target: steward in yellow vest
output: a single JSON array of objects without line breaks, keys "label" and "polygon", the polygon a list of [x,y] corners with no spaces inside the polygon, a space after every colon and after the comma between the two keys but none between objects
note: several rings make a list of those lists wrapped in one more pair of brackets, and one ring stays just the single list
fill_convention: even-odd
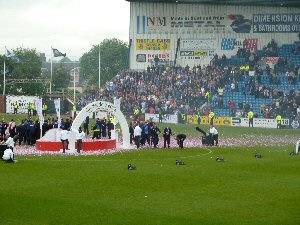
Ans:
[{"label": "steward in yellow vest", "polygon": [[253,121],[254,113],[251,109],[248,113],[249,124],[249,128],[251,124],[253,128]]},{"label": "steward in yellow vest", "polygon": [[213,125],[214,116],[215,116],[214,112],[212,110],[209,114],[210,125]]},{"label": "steward in yellow vest", "polygon": [[18,110],[19,106],[17,102],[16,102],[13,104],[14,108],[14,114],[17,114],[18,112]]},{"label": "steward in yellow vest", "polygon": [[210,92],[208,90],[205,95],[205,97],[207,100],[207,102],[210,102]]},{"label": "steward in yellow vest", "polygon": [[44,103],[42,107],[42,112],[44,116],[46,115],[46,111],[48,107],[46,107],[48,106]]},{"label": "steward in yellow vest", "polygon": [[276,119],[277,121],[277,129],[280,129],[281,127],[282,121],[282,119],[281,115],[277,115]]}]

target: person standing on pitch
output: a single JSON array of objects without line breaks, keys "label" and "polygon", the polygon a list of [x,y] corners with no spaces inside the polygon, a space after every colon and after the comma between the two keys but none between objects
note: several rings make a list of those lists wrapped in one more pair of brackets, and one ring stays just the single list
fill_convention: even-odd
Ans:
[{"label": "person standing on pitch", "polygon": [[140,146],[141,137],[142,129],[140,127],[139,121],[135,126],[134,131],[135,143],[138,149]]},{"label": "person standing on pitch", "polygon": [[151,137],[154,147],[155,148],[156,148],[159,141],[159,138],[158,133],[161,133],[160,129],[158,128],[156,124],[154,124],[154,126],[151,131]]},{"label": "person standing on pitch", "polygon": [[134,139],[134,127],[133,122],[131,122],[129,128],[130,139],[130,143],[131,145]]},{"label": "person standing on pitch", "polygon": [[82,149],[82,141],[85,136],[85,134],[86,133],[82,132],[82,128],[80,126],[78,130],[78,131],[74,129],[71,130],[74,131],[76,133],[77,147],[77,152],[80,153]]},{"label": "person standing on pitch", "polygon": [[67,148],[68,139],[69,135],[69,131],[66,130],[66,128],[61,128],[63,129],[60,134],[60,138],[62,143],[63,148],[63,152],[64,154]]},{"label": "person standing on pitch", "polygon": [[89,134],[89,116],[87,116],[84,122],[84,131],[88,136]]},{"label": "person standing on pitch", "polygon": [[218,132],[215,127],[211,124],[210,127],[210,132],[209,130],[211,137],[212,135],[212,147],[215,143],[216,147],[218,144]]},{"label": "person standing on pitch", "polygon": [[168,148],[170,148],[170,136],[172,135],[172,131],[170,127],[168,125],[164,130],[163,136],[164,138],[164,148],[166,148],[166,144],[168,144]]},{"label": "person standing on pitch", "polygon": [[251,108],[249,112],[248,112],[249,126],[250,128],[250,124],[253,128],[253,121],[254,113]]},{"label": "person standing on pitch", "polygon": [[276,117],[277,125],[277,129],[281,129],[282,122],[282,118],[281,115],[277,115]]}]

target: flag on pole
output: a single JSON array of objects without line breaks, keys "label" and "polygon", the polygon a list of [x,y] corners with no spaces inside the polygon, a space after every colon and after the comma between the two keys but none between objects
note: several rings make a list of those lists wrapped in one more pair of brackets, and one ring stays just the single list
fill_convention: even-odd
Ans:
[{"label": "flag on pole", "polygon": [[64,54],[57,49],[52,48],[54,58],[55,57],[60,57],[61,56],[66,57],[66,53],[64,53]]},{"label": "flag on pole", "polygon": [[13,51],[9,51],[9,50],[5,48],[5,54],[4,54],[7,58],[11,58],[13,60],[17,62],[19,62],[19,58],[17,57]]}]

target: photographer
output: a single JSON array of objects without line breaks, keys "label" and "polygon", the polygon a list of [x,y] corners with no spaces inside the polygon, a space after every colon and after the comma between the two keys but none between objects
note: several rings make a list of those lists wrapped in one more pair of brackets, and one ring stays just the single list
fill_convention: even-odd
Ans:
[{"label": "photographer", "polygon": [[183,144],[185,139],[186,139],[186,135],[184,134],[178,134],[176,137],[177,143],[179,147],[179,148],[183,148]]}]

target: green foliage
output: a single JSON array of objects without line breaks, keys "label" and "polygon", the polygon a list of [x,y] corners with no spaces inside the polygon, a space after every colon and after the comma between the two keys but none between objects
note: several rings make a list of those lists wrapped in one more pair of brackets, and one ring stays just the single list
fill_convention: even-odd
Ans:
[{"label": "green foliage", "polygon": [[[3,61],[5,58],[6,66],[6,79],[37,79],[41,78],[41,73],[42,63],[39,55],[36,49],[18,48],[13,51],[14,53],[19,60],[17,61],[13,60],[13,59],[1,56],[0,61],[1,74],[3,74]],[[38,83],[39,84],[33,83],[26,83],[24,84],[14,83],[10,85],[6,85],[6,94],[25,95],[40,95],[44,93],[46,89],[49,84],[43,83],[44,84]],[[3,76],[1,76],[1,84],[3,84],[3,80]],[[1,87],[1,92],[3,89],[3,85]]]},{"label": "green foliage", "polygon": [[53,71],[53,75],[52,79],[53,83],[53,90],[57,89],[66,88],[68,86],[69,78],[69,71],[65,64],[62,63],[58,66],[54,67]]},{"label": "green foliage", "polygon": [[[115,39],[106,39],[100,43],[100,48],[101,52],[100,56],[101,64],[101,86],[107,81],[111,80],[117,73],[125,69],[128,64],[128,53],[129,49],[128,44],[120,40],[113,38]],[[91,50],[83,55],[80,60],[81,73],[85,79],[89,80],[91,84],[98,84],[99,68],[99,45],[94,45]]]}]

